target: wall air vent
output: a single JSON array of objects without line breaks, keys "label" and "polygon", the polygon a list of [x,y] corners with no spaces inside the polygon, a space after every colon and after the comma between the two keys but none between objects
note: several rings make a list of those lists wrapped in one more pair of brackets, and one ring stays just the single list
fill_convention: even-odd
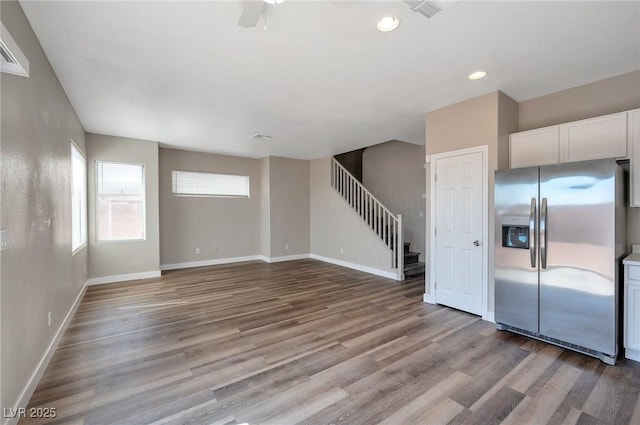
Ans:
[{"label": "wall air vent", "polygon": [[15,41],[11,36],[5,26],[1,23],[0,42],[0,68],[1,72],[13,74],[28,77],[29,75],[29,62],[26,57],[20,49]]},{"label": "wall air vent", "polygon": [[427,18],[431,18],[438,13],[450,7],[458,1],[447,1],[425,0],[427,1],[419,0],[403,0],[403,2],[409,6],[411,10],[417,13],[421,14]]}]

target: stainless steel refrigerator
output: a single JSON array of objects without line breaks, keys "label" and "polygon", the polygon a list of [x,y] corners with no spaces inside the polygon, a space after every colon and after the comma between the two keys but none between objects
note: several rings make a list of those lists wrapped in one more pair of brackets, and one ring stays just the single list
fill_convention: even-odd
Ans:
[{"label": "stainless steel refrigerator", "polygon": [[609,364],[614,364],[618,353],[619,299],[619,264],[625,252],[624,170],[613,160],[595,160],[497,171],[495,176],[495,319],[498,328],[526,335],[597,357]]}]

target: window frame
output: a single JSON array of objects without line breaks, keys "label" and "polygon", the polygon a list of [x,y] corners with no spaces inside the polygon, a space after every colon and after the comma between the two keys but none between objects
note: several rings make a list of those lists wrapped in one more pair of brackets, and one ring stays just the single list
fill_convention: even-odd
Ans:
[{"label": "window frame", "polygon": [[[205,198],[220,198],[243,199],[249,199],[251,196],[251,179],[249,175],[240,174],[224,173],[209,171],[201,171],[178,169],[171,169],[171,192],[173,196],[182,197]],[[203,193],[190,193],[176,192],[176,181],[175,177],[176,173],[182,173],[188,173],[208,175],[230,176],[237,177],[242,177],[246,178],[247,188],[247,194],[225,194]]]},{"label": "window frame", "polygon": [[[88,171],[87,160],[86,156],[76,144],[72,138],[71,140],[70,146],[71,172],[71,242],[72,256],[88,245],[88,185],[87,183]],[[83,188],[82,195],[80,202],[80,235],[81,243],[74,248],[74,200],[75,185],[74,172],[74,150],[84,161],[82,162],[83,168],[83,174],[82,184]]]},{"label": "window frame", "polygon": [[[95,223],[95,240],[97,244],[102,244],[136,242],[146,241],[147,232],[146,225],[146,168],[144,163],[104,160],[95,160],[95,180],[94,184],[95,188],[95,194],[94,205],[95,211],[94,215]],[[100,239],[99,234],[100,224],[99,213],[100,189],[99,164],[111,164],[137,166],[141,167],[142,178],[141,185],[142,211],[142,238],[120,239]]]}]

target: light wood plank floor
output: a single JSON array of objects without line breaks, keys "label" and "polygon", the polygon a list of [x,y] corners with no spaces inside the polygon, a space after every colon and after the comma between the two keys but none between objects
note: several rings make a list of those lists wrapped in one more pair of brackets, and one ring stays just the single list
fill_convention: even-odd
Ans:
[{"label": "light wood plank floor", "polygon": [[158,279],[90,287],[30,403],[30,407],[56,407],[58,415],[54,420],[23,419],[20,423],[127,424],[391,424],[640,424],[640,364],[623,360],[615,367],[607,366],[595,359],[495,329],[493,325],[474,316],[444,307],[422,304],[423,280],[394,281],[311,260],[271,264],[256,262],[169,272]]}]

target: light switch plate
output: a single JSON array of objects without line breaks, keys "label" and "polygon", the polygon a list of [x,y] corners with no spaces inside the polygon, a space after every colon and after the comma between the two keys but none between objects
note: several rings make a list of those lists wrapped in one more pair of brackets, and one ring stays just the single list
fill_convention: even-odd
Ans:
[{"label": "light switch plate", "polygon": [[8,230],[0,230],[0,250],[3,250],[8,249]]}]

